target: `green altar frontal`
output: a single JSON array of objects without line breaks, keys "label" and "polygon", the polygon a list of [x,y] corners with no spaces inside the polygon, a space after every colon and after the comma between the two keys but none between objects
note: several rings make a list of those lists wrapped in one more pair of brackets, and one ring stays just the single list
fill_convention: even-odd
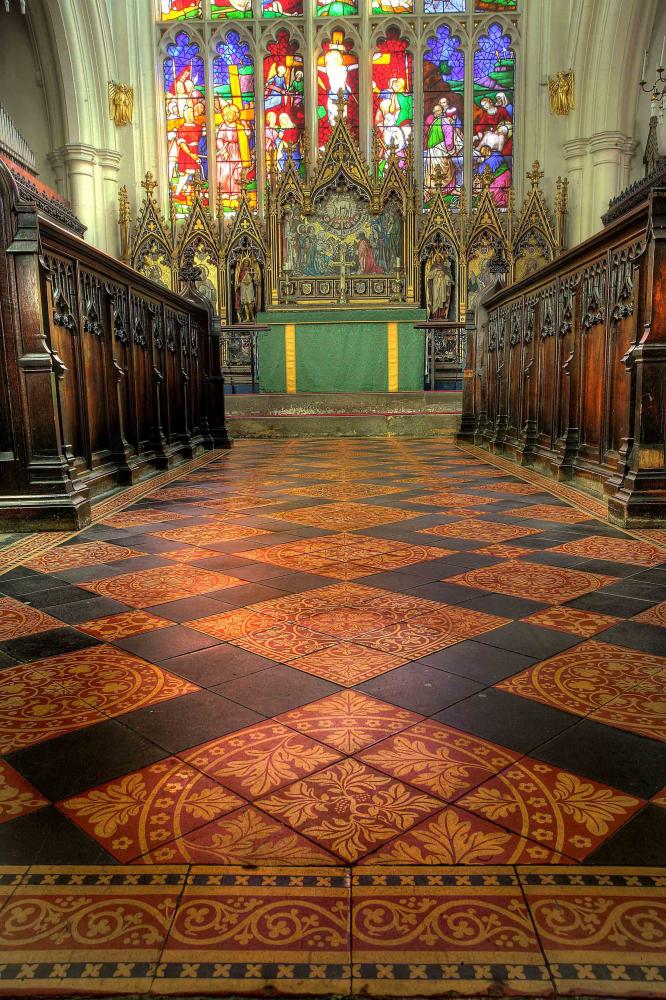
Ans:
[{"label": "green altar frontal", "polygon": [[334,308],[323,310],[274,310],[258,314],[257,322],[271,327],[258,336],[259,389],[266,393],[419,391],[424,387],[424,330],[414,330],[414,323],[425,320],[425,311],[414,307],[388,306],[380,309]]}]

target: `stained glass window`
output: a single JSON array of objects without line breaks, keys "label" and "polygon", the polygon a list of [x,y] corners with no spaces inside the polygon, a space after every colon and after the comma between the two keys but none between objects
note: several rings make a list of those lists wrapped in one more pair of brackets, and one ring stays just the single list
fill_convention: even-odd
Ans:
[{"label": "stained glass window", "polygon": [[244,19],[252,17],[252,0],[211,0],[211,18],[216,19],[224,18],[231,19]]},{"label": "stained glass window", "polygon": [[316,0],[316,16],[352,16],[358,14],[358,0]]},{"label": "stained glass window", "polygon": [[200,18],[202,15],[202,0],[160,0],[161,17],[162,21],[173,21],[182,20],[188,18]]},{"label": "stained glass window", "polygon": [[492,24],[485,35],[480,36],[474,56],[474,116],[472,146],[473,170],[473,193],[478,194],[482,189],[483,177],[488,170],[492,178],[490,186],[495,204],[501,208],[507,208],[512,180],[513,156],[513,120],[515,56],[511,46],[511,38],[499,24]]},{"label": "stained glass window", "polygon": [[460,38],[453,34],[447,25],[442,25],[428,41],[423,64],[424,116],[423,120],[424,152],[424,199],[426,206],[439,186],[442,189],[448,202],[453,204],[457,202],[463,182],[464,158],[464,79],[465,61]]},{"label": "stained glass window", "polygon": [[373,121],[379,141],[380,157],[380,177],[385,168],[390,149],[394,148],[401,166],[405,164],[408,143],[413,133],[413,56],[408,50],[408,41],[400,36],[398,29],[390,27],[385,38],[379,40],[372,62]]},{"label": "stained glass window", "polygon": [[424,0],[424,13],[429,14],[454,13],[461,13],[465,12],[466,0]]},{"label": "stained glass window", "polygon": [[317,77],[318,99],[317,109],[318,131],[318,147],[324,149],[337,120],[339,109],[339,92],[342,91],[344,112],[352,135],[358,140],[359,128],[358,100],[359,92],[359,67],[358,58],[352,50],[352,41],[346,38],[343,30],[334,30],[329,40],[324,41],[317,65]]},{"label": "stained glass window", "polygon": [[207,200],[207,184],[208,174],[204,64],[197,44],[192,42],[187,32],[179,31],[175,37],[175,41],[168,44],[163,66],[167,133],[168,172],[171,197],[177,217],[184,217],[188,213],[193,197],[192,182],[196,180],[203,182],[203,199]]},{"label": "stained glass window", "polygon": [[242,40],[237,31],[229,30],[224,39],[216,44],[217,54],[213,61],[213,85],[216,173],[214,180],[218,203],[227,214],[237,209],[244,182],[247,186],[250,203],[256,201],[254,66],[248,43]]},{"label": "stained glass window", "polygon": [[412,13],[414,9],[414,0],[372,0],[372,14],[389,14]]},{"label": "stained glass window", "polygon": [[508,12],[517,10],[517,0],[475,0],[475,10],[479,12]]},{"label": "stained glass window", "polygon": [[262,10],[264,18],[271,18],[287,16],[290,17],[303,16],[303,0],[262,0]]},{"label": "stained glass window", "polygon": [[264,60],[264,107],[266,164],[274,163],[279,171],[283,171],[291,158],[299,170],[302,166],[303,136],[305,125],[304,96],[304,71],[303,60],[298,51],[296,43],[292,42],[287,31],[280,29],[274,42],[268,43],[268,53]]}]

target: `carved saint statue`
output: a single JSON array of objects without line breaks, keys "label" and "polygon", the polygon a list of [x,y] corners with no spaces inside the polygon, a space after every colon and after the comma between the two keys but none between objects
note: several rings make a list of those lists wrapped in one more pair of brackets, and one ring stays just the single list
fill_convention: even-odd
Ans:
[{"label": "carved saint statue", "polygon": [[254,322],[260,304],[261,270],[257,261],[248,256],[244,256],[237,263],[235,274],[235,299],[237,314],[241,322],[250,323]]},{"label": "carved saint statue", "polygon": [[450,260],[440,251],[436,251],[426,263],[425,272],[426,302],[428,318],[444,320],[448,318],[450,304],[454,281],[452,276]]},{"label": "carved saint statue", "polygon": [[574,75],[572,70],[566,73],[560,71],[553,77],[549,77],[548,82],[551,110],[553,114],[560,116],[567,116],[574,107]]},{"label": "carved saint statue", "polygon": [[110,117],[116,126],[122,127],[131,124],[133,119],[134,87],[120,83],[109,81],[108,88]]}]

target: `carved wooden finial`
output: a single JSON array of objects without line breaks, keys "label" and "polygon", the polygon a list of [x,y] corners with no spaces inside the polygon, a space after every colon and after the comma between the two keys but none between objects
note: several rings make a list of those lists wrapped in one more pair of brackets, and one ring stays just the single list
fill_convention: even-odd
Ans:
[{"label": "carved wooden finial", "polygon": [[119,214],[118,222],[122,225],[130,222],[131,212],[127,188],[124,184],[119,190],[118,194]]},{"label": "carved wooden finial", "polygon": [[144,182],[142,182],[141,187],[144,188],[149,198],[153,198],[153,192],[158,186],[156,182],[154,181],[152,172],[148,171],[146,173]]},{"label": "carved wooden finial", "polygon": [[540,165],[539,161],[535,160],[532,165],[532,170],[527,172],[527,177],[531,182],[533,188],[538,188],[544,176],[544,172],[540,169]]},{"label": "carved wooden finial", "polygon": [[493,180],[494,175],[490,167],[486,166],[482,172],[481,177],[482,187],[484,191],[488,190]]},{"label": "carved wooden finial", "polygon": [[190,180],[190,185],[193,195],[194,199],[202,197],[202,193],[204,186],[204,182],[201,177],[195,176]]},{"label": "carved wooden finial", "polygon": [[340,88],[337,93],[337,104],[339,116],[344,118],[346,115],[346,110],[348,102],[348,99],[343,88]]}]

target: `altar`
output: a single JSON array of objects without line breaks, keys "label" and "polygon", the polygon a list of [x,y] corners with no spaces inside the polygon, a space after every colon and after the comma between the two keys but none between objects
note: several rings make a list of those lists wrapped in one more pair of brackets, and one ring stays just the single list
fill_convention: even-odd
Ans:
[{"label": "altar", "polygon": [[264,393],[343,392],[390,392],[423,390],[424,384],[424,331],[415,329],[414,324],[425,320],[425,310],[402,305],[380,308],[355,308],[333,307],[318,310],[274,308],[258,315],[257,322],[271,327],[258,335],[258,362],[260,391]]}]

